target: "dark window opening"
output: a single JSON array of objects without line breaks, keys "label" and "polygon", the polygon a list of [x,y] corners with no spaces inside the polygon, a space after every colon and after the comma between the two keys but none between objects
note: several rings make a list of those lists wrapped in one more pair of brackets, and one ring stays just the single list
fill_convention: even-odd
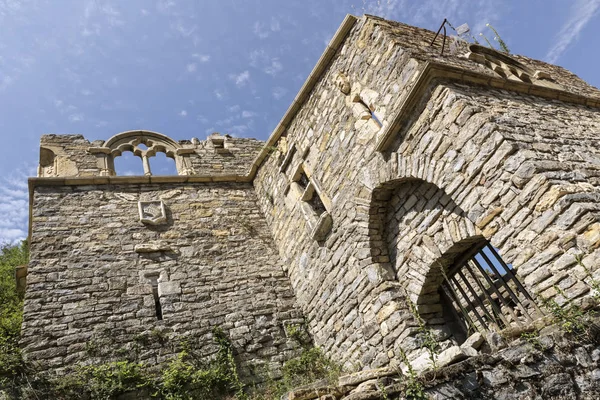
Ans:
[{"label": "dark window opening", "polygon": [[311,197],[307,202],[315,212],[319,216],[326,211],[326,209],[320,197],[316,191],[317,190],[315,190]]},{"label": "dark window opening", "polygon": [[442,300],[446,299],[446,304],[451,304],[455,313],[466,328],[472,332],[477,331],[498,330],[511,326],[520,326],[525,323],[529,323],[542,314],[530,295],[517,278],[511,266],[505,263],[494,248],[489,243],[485,243],[464,256],[456,262],[445,275],[443,284],[440,289]]},{"label": "dark window opening", "polygon": [[310,182],[309,179],[305,173],[302,169],[299,169],[294,180],[297,183],[305,190],[308,186]]},{"label": "dark window opening", "polygon": [[158,293],[158,276],[156,275],[151,275],[149,276],[145,276],[149,279],[151,286],[152,284],[152,291],[154,299],[155,307],[155,311],[157,318],[157,320],[162,320],[163,318],[162,307],[160,301],[160,299]]},{"label": "dark window opening", "polygon": [[282,155],[283,159],[281,161],[280,168],[280,172],[285,173],[286,173],[289,166],[296,152],[296,148],[295,145],[291,145],[291,147],[285,155],[285,156]]}]

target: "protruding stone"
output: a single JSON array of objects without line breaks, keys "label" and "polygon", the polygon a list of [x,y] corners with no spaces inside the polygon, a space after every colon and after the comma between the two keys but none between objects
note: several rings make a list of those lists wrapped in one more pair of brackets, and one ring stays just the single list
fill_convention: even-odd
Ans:
[{"label": "protruding stone", "polygon": [[476,350],[484,343],[485,339],[483,335],[479,332],[475,332],[475,333],[468,337],[465,342],[460,346],[463,347],[471,347]]},{"label": "protruding stone", "polygon": [[396,370],[392,368],[387,367],[385,368],[373,369],[360,371],[355,373],[341,376],[338,380],[338,386],[354,386],[369,380],[392,375],[396,373]]},{"label": "protruding stone", "polygon": [[134,251],[138,253],[142,253],[163,252],[167,252],[171,251],[171,247],[168,245],[164,243],[160,242],[156,242],[152,243],[146,243],[138,244],[134,246]]}]

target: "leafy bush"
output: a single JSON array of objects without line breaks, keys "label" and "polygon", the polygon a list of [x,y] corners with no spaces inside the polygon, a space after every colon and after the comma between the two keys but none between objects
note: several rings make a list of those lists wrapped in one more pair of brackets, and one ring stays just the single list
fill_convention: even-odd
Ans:
[{"label": "leafy bush", "polygon": [[23,299],[16,289],[15,274],[15,267],[28,263],[28,246],[25,240],[20,245],[2,245],[0,248],[0,303],[2,306],[0,308],[0,387],[7,386],[10,382],[15,380],[17,376],[21,374],[23,367],[23,363],[20,350],[18,343],[22,319],[22,315]]},{"label": "leafy bush", "polygon": [[52,394],[52,397],[62,399],[110,399],[122,394],[132,391],[139,391],[152,388],[152,378],[146,370],[143,364],[134,363],[126,361],[118,361],[99,365],[77,366],[72,374],[68,374],[50,381],[48,387],[41,391],[48,395]]}]

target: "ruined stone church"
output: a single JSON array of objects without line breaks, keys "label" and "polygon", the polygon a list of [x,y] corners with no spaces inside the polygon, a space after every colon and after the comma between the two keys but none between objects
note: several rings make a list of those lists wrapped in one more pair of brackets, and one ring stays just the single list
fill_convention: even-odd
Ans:
[{"label": "ruined stone church", "polygon": [[[299,348],[290,331],[305,328],[317,347],[352,371],[410,364],[425,371],[430,357],[423,345],[424,329],[436,338],[438,358],[449,365],[460,360],[483,359],[480,349],[500,350],[497,344],[470,340],[477,331],[485,338],[530,326],[548,313],[543,304],[584,305],[594,301],[600,273],[600,91],[561,67],[460,41],[452,45],[434,32],[370,16],[347,16],[267,142],[213,133],[205,140],[174,140],[163,134],[142,130],[119,133],[109,139],[90,141],[79,135],[43,135],[41,141],[38,176],[30,179],[30,254],[21,341],[27,358],[58,371],[76,363],[113,360],[138,345],[142,362],[160,365],[176,356],[168,347],[137,340],[144,334],[157,331],[168,340],[184,340],[207,357],[214,353],[213,328],[221,328],[232,341],[244,380],[260,380],[258,370],[275,374]],[[577,361],[561,373],[520,376],[531,390],[543,391],[548,379],[565,380],[564,393],[586,393],[600,378],[600,349],[582,346],[588,364]],[[467,393],[470,373],[482,386],[498,366],[471,363],[449,387]],[[130,151],[144,164],[144,176],[116,176],[114,159]],[[177,176],[156,176],[151,171],[152,158],[160,151],[176,162]],[[529,364],[518,358],[519,368]]]}]

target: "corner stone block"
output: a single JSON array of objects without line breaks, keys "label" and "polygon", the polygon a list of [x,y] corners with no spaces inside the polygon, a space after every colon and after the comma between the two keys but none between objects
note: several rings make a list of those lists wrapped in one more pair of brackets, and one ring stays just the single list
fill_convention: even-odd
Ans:
[{"label": "corner stone block", "polygon": [[158,293],[159,297],[171,295],[174,295],[181,294],[181,287],[179,282],[160,282],[158,285]]}]

